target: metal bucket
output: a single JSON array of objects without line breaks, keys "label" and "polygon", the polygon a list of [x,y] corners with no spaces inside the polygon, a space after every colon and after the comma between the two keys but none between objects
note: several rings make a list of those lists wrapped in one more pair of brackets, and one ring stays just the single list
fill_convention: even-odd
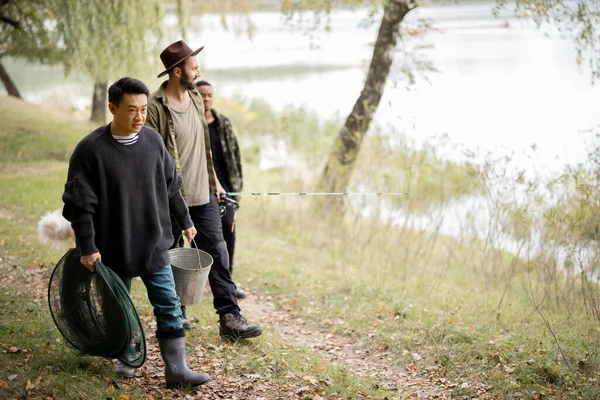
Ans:
[{"label": "metal bucket", "polygon": [[202,298],[205,287],[213,261],[212,257],[207,253],[201,250],[193,248],[184,248],[182,247],[169,250],[169,255],[177,293],[180,298],[181,305],[188,306],[198,303]]}]

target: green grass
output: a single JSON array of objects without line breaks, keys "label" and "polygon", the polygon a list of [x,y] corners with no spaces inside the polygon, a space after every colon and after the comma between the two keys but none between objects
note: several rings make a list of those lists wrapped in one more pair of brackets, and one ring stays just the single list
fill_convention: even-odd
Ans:
[{"label": "green grass", "polygon": [[[307,198],[280,197],[243,198],[237,220],[238,237],[235,278],[242,286],[271,297],[274,301],[326,333],[352,336],[362,341],[366,349],[390,353],[404,365],[411,365],[436,379],[448,379],[456,383],[455,396],[478,396],[477,387],[485,387],[490,397],[563,397],[596,398],[600,388],[598,372],[599,324],[588,310],[591,297],[582,295],[581,283],[552,272],[543,260],[522,260],[467,236],[449,237],[437,233],[404,228],[361,217],[351,209],[343,219],[328,218],[339,211],[314,209]],[[14,347],[29,351],[0,354],[0,362],[18,376],[9,382],[7,373],[0,373],[12,396],[42,375],[36,389],[68,397],[80,391],[93,399],[105,395],[112,375],[109,362],[74,355],[60,340],[45,307],[28,301],[23,288],[0,286],[0,342],[4,349]],[[20,149],[20,155],[6,160],[0,179],[0,215],[9,215],[0,219],[0,264],[22,268],[46,265],[49,269],[61,254],[36,244],[35,224],[43,213],[59,207],[66,171],[66,158],[57,158],[58,148],[48,152],[44,146],[63,132],[63,123],[57,119],[52,128],[43,129],[38,147],[17,145],[20,136],[2,127],[3,149]],[[368,379],[358,377],[350,371],[334,367],[317,354],[291,345],[268,332],[259,340],[227,346],[217,340],[216,317],[209,300],[189,309],[192,316],[199,319],[189,346],[205,345],[212,368],[228,377],[244,372],[260,374],[273,383],[305,385],[305,376],[318,376],[317,393],[335,398],[355,398],[357,392],[374,398],[392,397]],[[305,183],[291,167],[261,172],[254,161],[245,160],[245,186],[253,191],[292,190]],[[0,115],[8,117],[7,125],[36,132],[35,124],[26,117],[30,112],[45,120],[43,110],[17,108],[18,103],[0,98]],[[458,178],[463,172],[470,177],[469,167],[459,167],[448,180],[460,191],[480,190],[478,186]],[[141,315],[152,315],[142,284],[134,281],[133,296]],[[76,129],[62,139],[66,155],[81,136]],[[264,127],[254,127],[242,142],[251,147]],[[425,158],[430,171],[443,171],[433,158]],[[551,326],[550,332],[534,307],[534,303]],[[365,153],[378,149],[373,140]],[[365,155],[364,165],[376,162]],[[417,156],[407,151],[406,161]],[[439,182],[434,173],[431,182]],[[422,359],[412,359],[416,352]]]},{"label": "green grass", "polygon": [[[0,287],[0,314],[2,322],[0,326],[0,342],[5,349],[22,349],[15,353],[0,353],[0,362],[6,367],[0,378],[7,386],[4,392],[0,391],[0,398],[8,392],[15,396],[25,388],[28,381],[36,386],[26,394],[30,396],[64,398],[78,398],[82,393],[92,399],[107,396],[118,398],[121,394],[136,398],[142,397],[142,392],[133,386],[120,387],[112,383],[115,379],[110,361],[95,358],[79,356],[67,347],[54,326],[46,305],[32,303],[25,295],[27,287]],[[220,372],[234,375],[240,373],[261,374],[274,383],[290,383],[290,374],[296,377],[299,386],[304,386],[303,379],[312,373],[328,383],[311,387],[317,393],[337,393],[338,398],[350,399],[355,397],[355,392],[368,393],[376,398],[386,397],[387,393],[373,386],[369,381],[331,366],[320,357],[307,350],[293,348],[279,338],[265,335],[265,340],[250,344],[246,343],[224,348],[218,339],[216,319],[211,301],[204,301],[190,310],[193,316],[206,323],[201,323],[188,338],[188,346],[209,345],[213,350],[207,352],[206,358],[235,357],[237,361],[231,364],[231,368]],[[41,173],[26,175],[19,173],[4,174],[0,178],[0,204],[11,211],[11,219],[0,219],[0,234],[3,239],[0,245],[1,257],[20,268],[52,268],[61,253],[35,244],[35,223],[43,213],[59,206],[66,165],[52,163]],[[145,289],[141,282],[133,281],[132,296],[140,314],[145,319],[152,315],[152,308],[146,298]],[[24,202],[20,200],[23,194],[28,195]],[[230,351],[226,356],[220,351]]]},{"label": "green grass", "polygon": [[7,96],[0,96],[0,119],[2,123],[0,127],[0,166],[11,163],[28,162],[38,162],[52,160],[67,161],[73,149],[74,144],[93,129],[88,123],[73,121],[65,114],[44,110]]},{"label": "green grass", "polygon": [[[407,364],[413,363],[412,354],[417,353],[423,358],[416,363],[460,384],[483,380],[499,399],[518,392],[527,395],[576,392],[584,398],[595,398],[594,391],[599,390],[597,361],[600,339],[594,317],[584,311],[582,302],[569,314],[566,304],[554,304],[556,293],[540,306],[567,358],[562,357],[551,334],[535,310],[529,292],[529,277],[523,262],[505,253],[494,254],[495,267],[483,260],[483,244],[462,242],[445,237],[424,236],[419,232],[404,232],[374,223],[347,220],[330,226],[312,217],[310,211],[284,204],[262,208],[261,201],[244,200],[238,219],[239,244],[237,275],[241,275],[242,284],[272,296],[283,306],[319,325],[323,331],[363,338],[366,347],[395,354]],[[535,280],[543,271],[536,268],[532,286],[538,302],[549,289],[545,282]],[[473,393],[463,389],[465,395]]]},{"label": "green grass", "polygon": [[2,348],[0,359],[2,366],[0,374],[0,384],[5,389],[0,391],[0,398],[51,398],[70,399],[81,398],[83,392],[90,398],[118,397],[123,393],[135,398],[141,398],[140,391],[125,391],[115,386],[111,364],[108,360],[79,355],[66,346],[55,326],[45,303],[39,304],[34,302],[24,293],[18,295],[4,286],[0,290],[0,344]]}]

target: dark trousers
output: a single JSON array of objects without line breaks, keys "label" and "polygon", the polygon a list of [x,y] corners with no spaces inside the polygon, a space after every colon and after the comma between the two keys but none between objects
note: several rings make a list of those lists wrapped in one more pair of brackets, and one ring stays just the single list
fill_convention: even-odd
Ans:
[{"label": "dark trousers", "polygon": [[[209,275],[209,283],[214,297],[213,302],[214,307],[219,315],[239,312],[235,290],[235,285],[231,278],[231,273],[229,269],[229,257],[226,243],[223,236],[223,231],[218,202],[215,194],[211,194],[209,203],[201,206],[193,206],[189,208],[191,218],[197,231],[197,235],[194,240],[200,249],[210,254],[213,259],[213,263]],[[173,222],[173,232],[176,242],[181,235],[181,231],[177,223]]]},{"label": "dark trousers", "polygon": [[224,239],[226,243],[229,256],[229,267],[231,275],[233,275],[233,263],[236,237],[234,229],[234,210],[232,206],[225,206],[226,212],[221,219]]}]

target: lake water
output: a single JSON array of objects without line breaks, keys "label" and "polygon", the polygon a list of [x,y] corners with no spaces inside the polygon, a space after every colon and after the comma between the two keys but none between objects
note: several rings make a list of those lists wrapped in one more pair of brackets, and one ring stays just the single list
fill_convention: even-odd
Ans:
[{"label": "lake water", "polygon": [[[492,3],[423,7],[408,15],[409,23],[421,18],[432,18],[437,29],[427,34],[422,40],[433,47],[424,53],[438,70],[408,88],[398,71],[404,57],[401,51],[374,122],[390,135],[404,135],[418,145],[429,138],[447,134],[451,142],[463,144],[467,149],[497,153],[516,152],[516,164],[532,171],[544,172],[557,170],[567,162],[574,162],[584,157],[590,130],[596,129],[600,122],[598,107],[600,88],[591,84],[589,71],[575,63],[576,54],[572,42],[553,33],[546,36],[529,23],[518,21],[507,11],[497,19],[492,16]],[[206,45],[200,56],[205,78],[212,81],[220,95],[265,99],[278,110],[290,104],[307,106],[326,118],[346,118],[362,88],[379,22],[367,24],[366,12],[343,11],[332,14],[330,32],[320,32],[312,38],[286,25],[280,13],[253,13],[251,18],[255,26],[253,38],[222,28],[219,16],[210,15],[194,20],[194,26],[202,26],[202,30],[192,30],[188,42],[191,46]],[[64,78],[56,68],[6,61],[7,67],[25,97],[32,102],[52,102],[60,106],[88,107],[91,95],[91,82],[85,77]],[[176,24],[176,18],[168,17],[165,22],[169,26]],[[153,89],[160,81],[147,82]],[[460,157],[462,152],[447,155]]]}]

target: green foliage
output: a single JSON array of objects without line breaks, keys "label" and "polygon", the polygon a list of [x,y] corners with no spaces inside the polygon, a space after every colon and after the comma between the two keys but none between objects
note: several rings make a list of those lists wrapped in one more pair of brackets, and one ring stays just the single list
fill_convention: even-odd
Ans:
[{"label": "green foliage", "polygon": [[421,150],[417,150],[397,132],[390,132],[380,135],[378,129],[374,134],[366,137],[353,177],[355,187],[365,182],[367,187],[378,192],[405,192],[407,196],[396,196],[389,199],[391,205],[419,215],[424,215],[432,210],[462,196],[482,194],[484,189],[484,181],[479,167],[472,163],[449,161],[439,154],[444,148],[444,142],[434,142],[426,143]]},{"label": "green foliage", "polygon": [[[251,18],[251,12],[255,11],[259,8],[254,0],[187,0],[192,2],[191,7],[202,15],[209,13],[221,14],[221,24],[224,29],[231,29],[238,34],[245,35],[252,40],[255,30],[255,26]],[[266,7],[270,11],[275,7]]]},{"label": "green foliage", "polygon": [[60,52],[58,46],[58,41],[52,25],[53,13],[52,4],[44,0],[5,0],[0,3],[0,58],[5,56],[22,57],[32,60],[43,61],[50,64]]},{"label": "green foliage", "polygon": [[583,168],[577,168],[564,175],[558,180],[549,185],[550,189],[563,185],[561,188],[564,192],[557,204],[547,209],[544,215],[545,219],[546,239],[564,245],[579,243],[584,245],[594,243],[599,241],[600,204],[597,199],[600,194],[600,188],[598,179]]},{"label": "green foliage", "polygon": [[[239,98],[230,101],[219,97],[215,102],[215,108],[231,119],[239,138],[251,147],[250,142],[260,145],[270,138],[280,140],[284,142],[289,153],[297,155],[310,162],[319,162],[327,155],[330,143],[341,126],[336,117],[324,121],[320,120],[318,113],[309,110],[302,106],[297,107],[287,106],[280,112],[276,112],[268,102],[260,99],[246,100]],[[246,156],[246,151],[241,155]]]},{"label": "green foliage", "polygon": [[[600,37],[600,2],[596,1],[582,0],[571,1],[563,0],[513,0],[516,8],[516,15],[522,18],[531,18],[539,28],[545,26],[556,27],[560,32],[572,37],[578,55],[577,62],[580,63],[587,59],[592,73],[592,80],[600,78],[600,45],[598,41]],[[513,4],[512,0],[497,0],[496,12]]]},{"label": "green foliage", "polygon": [[74,70],[86,73],[96,81],[104,82],[125,75],[132,75],[145,78],[158,71],[156,48],[162,36],[162,31],[164,12],[164,2],[159,0],[113,0],[109,1],[91,0],[7,0],[0,5],[0,56],[6,55],[44,62],[59,62],[64,65],[67,72]]},{"label": "green foliage", "polygon": [[93,0],[53,0],[53,5],[57,33],[66,56],[61,60],[67,70],[85,71],[97,82],[105,82],[125,75],[143,78],[156,74],[158,58],[157,50],[162,34],[164,10],[164,2],[159,0],[113,0],[109,1]]},{"label": "green foliage", "polygon": [[341,7],[346,8],[355,9],[362,7],[369,6],[374,14],[378,8],[380,2],[377,0],[283,0],[281,4],[281,10],[287,18],[292,18],[299,12],[309,11],[313,12],[315,16],[320,17],[329,15],[333,10]]}]

